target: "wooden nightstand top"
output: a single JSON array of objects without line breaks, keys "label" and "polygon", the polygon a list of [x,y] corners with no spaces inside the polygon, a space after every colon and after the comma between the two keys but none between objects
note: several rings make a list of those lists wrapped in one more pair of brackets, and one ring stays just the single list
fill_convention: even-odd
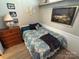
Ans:
[{"label": "wooden nightstand top", "polygon": [[16,27],[12,27],[10,28],[8,27],[4,29],[0,29],[0,32],[3,31],[16,28],[21,28],[18,26],[14,26]]}]

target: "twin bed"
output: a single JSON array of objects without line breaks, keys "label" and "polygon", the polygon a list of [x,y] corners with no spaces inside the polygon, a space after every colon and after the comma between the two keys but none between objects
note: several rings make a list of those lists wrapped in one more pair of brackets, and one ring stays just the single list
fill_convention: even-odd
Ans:
[{"label": "twin bed", "polygon": [[27,27],[23,28],[22,27],[23,33],[23,37],[25,44],[28,49],[30,53],[33,58],[34,59],[46,59],[51,56],[53,56],[56,52],[62,48],[67,46],[67,43],[63,36],[62,36],[58,34],[48,30],[42,26],[38,23],[34,24],[32,24]]}]

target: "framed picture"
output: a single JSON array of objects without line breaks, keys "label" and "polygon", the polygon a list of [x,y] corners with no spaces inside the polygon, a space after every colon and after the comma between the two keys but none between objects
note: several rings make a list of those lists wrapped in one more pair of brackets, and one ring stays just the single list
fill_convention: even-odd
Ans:
[{"label": "framed picture", "polygon": [[17,13],[14,11],[10,11],[9,14],[13,17],[17,17]]},{"label": "framed picture", "polygon": [[78,7],[76,6],[73,7],[73,6],[69,7],[63,7],[53,8],[52,12],[52,16],[51,21],[53,22],[65,24],[69,25],[73,25],[74,22],[77,14],[78,12]]},{"label": "framed picture", "polygon": [[7,3],[7,8],[10,9],[15,9],[15,4],[11,3]]},{"label": "framed picture", "polygon": [[18,23],[18,18],[14,18],[13,21],[14,23]]}]

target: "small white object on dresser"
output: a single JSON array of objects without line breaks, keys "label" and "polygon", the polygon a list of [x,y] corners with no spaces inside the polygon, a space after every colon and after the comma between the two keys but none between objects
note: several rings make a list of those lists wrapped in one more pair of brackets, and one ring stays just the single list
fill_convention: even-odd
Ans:
[{"label": "small white object on dresser", "polygon": [[3,47],[0,41],[0,55],[2,55],[4,51]]}]

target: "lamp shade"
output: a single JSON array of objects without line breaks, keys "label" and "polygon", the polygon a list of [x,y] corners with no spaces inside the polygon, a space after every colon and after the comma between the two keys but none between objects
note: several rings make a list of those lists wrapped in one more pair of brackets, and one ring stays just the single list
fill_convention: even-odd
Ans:
[{"label": "lamp shade", "polygon": [[8,14],[4,17],[4,21],[12,21],[14,19]]}]

